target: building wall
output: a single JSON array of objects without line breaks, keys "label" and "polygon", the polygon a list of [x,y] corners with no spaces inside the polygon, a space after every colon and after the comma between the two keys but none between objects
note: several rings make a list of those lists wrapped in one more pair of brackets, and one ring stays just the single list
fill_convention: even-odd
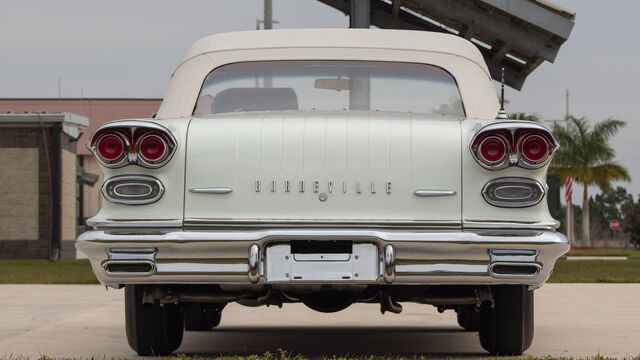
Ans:
[{"label": "building wall", "polygon": [[76,236],[77,211],[76,210],[77,206],[76,199],[77,199],[76,174],[77,169],[76,156],[73,152],[66,150],[61,150],[61,229],[62,257],[71,258],[75,258],[75,248],[74,243]]},{"label": "building wall", "polygon": [[104,177],[103,173],[96,159],[91,155],[79,155],[82,159],[83,167],[85,171],[98,175],[99,179],[94,186],[83,185],[83,190],[84,194],[83,199],[83,216],[86,218],[96,215],[102,202],[101,189]]},{"label": "building wall", "polygon": [[32,112],[69,112],[85,116],[90,119],[90,128],[83,130],[82,136],[72,145],[73,149],[79,156],[83,156],[83,168],[88,172],[99,175],[100,179],[93,187],[85,185],[83,187],[83,211],[82,218],[86,219],[96,214],[99,208],[101,199],[100,192],[103,176],[102,172],[86,147],[86,143],[93,131],[102,124],[108,121],[130,118],[148,118],[154,115],[161,103],[162,99],[26,99],[0,99],[0,113],[13,112],[17,113]]},{"label": "building wall", "polygon": [[[67,134],[59,133],[60,148],[54,148],[53,134],[55,133],[51,127],[0,127],[0,259],[23,258],[49,258],[51,250],[50,245],[56,229],[52,213],[52,205],[61,212],[64,201],[59,204],[51,204],[51,190],[56,186],[63,187],[63,182],[51,182],[51,173],[57,162],[59,167],[62,161],[56,161],[52,157],[57,155],[61,156],[61,150],[70,153],[74,159],[75,144]],[[71,242],[62,242],[61,255],[74,256],[75,250]],[[71,182],[68,177],[75,177],[75,165],[67,165],[67,169],[72,166],[72,171],[67,177],[67,183]],[[69,238],[75,236],[75,230],[68,231],[64,234]],[[66,160],[68,164],[71,155],[66,154]],[[66,185],[67,191],[70,185]]]},{"label": "building wall", "polygon": [[0,241],[38,241],[38,203],[39,199],[38,188],[38,147],[27,148],[6,147],[0,149],[0,196]]}]

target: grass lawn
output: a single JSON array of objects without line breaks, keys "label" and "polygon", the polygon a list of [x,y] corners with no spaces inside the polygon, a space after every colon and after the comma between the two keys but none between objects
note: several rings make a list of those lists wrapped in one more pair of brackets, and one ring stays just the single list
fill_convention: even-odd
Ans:
[{"label": "grass lawn", "polygon": [[98,284],[97,280],[93,274],[88,260],[84,260],[66,259],[55,262],[39,259],[21,259],[19,260],[0,260],[0,284]]},{"label": "grass lawn", "polygon": [[572,248],[566,256],[628,256],[640,257],[640,250],[635,249],[613,248]]},{"label": "grass lawn", "polygon": [[630,259],[626,260],[559,260],[556,264],[554,271],[549,281],[553,283],[640,283],[640,259]]},{"label": "grass lawn", "polygon": [[[91,270],[88,260],[75,260],[71,259],[54,262],[36,259],[26,260],[0,260],[0,284],[94,284],[98,283]],[[633,255],[630,259],[617,261],[603,260],[559,260],[549,281],[555,283],[640,283],[640,256]]]}]

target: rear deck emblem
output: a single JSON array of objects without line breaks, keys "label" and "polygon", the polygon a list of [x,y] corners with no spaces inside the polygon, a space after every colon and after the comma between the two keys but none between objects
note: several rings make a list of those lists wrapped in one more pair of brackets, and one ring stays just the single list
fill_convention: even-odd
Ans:
[{"label": "rear deck emblem", "polygon": [[[327,197],[327,193],[333,193],[335,189],[338,193],[340,191],[335,188],[339,188],[335,182],[331,180],[323,182],[316,180],[311,181],[312,193],[320,193],[321,191],[325,191],[323,194]],[[367,185],[361,186],[360,180],[350,184],[346,181],[342,181],[342,193],[347,194],[350,190],[358,194],[363,194],[363,186],[365,190]],[[288,193],[292,192],[292,188],[295,188],[296,181],[286,180],[282,182],[283,187],[281,191]],[[268,182],[268,191],[273,192],[277,192],[278,190],[277,181],[273,180]],[[305,193],[305,180],[297,180],[298,193]],[[254,187],[255,192],[262,192],[262,184],[260,180],[255,180]],[[373,195],[377,193],[376,191],[375,182],[371,181],[369,184],[369,193]],[[384,182],[384,193],[391,194],[391,182]]]}]

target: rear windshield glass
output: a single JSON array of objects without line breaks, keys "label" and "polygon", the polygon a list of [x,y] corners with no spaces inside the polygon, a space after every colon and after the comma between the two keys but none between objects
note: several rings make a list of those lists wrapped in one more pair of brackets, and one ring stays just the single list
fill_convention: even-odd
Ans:
[{"label": "rear windshield glass", "polygon": [[464,109],[455,79],[446,71],[436,66],[412,63],[360,61],[327,61],[306,60],[302,61],[271,61],[228,64],[215,69],[206,77],[194,110],[194,116],[205,116],[218,113],[260,111],[303,110],[307,111],[322,110],[326,111],[353,110],[388,111],[446,115],[458,117],[464,117]]}]

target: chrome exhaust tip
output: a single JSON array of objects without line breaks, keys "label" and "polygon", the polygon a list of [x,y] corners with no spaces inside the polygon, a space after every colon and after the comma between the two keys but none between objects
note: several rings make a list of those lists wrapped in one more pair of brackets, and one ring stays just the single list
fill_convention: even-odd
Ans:
[{"label": "chrome exhaust tip", "polygon": [[535,263],[511,263],[497,262],[489,265],[488,269],[491,276],[495,278],[507,278],[522,277],[526,278],[530,277],[534,277],[539,274],[542,268],[539,264]]},{"label": "chrome exhaust tip", "polygon": [[156,269],[155,262],[148,260],[129,260],[125,261],[121,260],[114,260],[110,261],[103,262],[103,267],[106,273],[112,276],[149,276],[155,273]]}]

